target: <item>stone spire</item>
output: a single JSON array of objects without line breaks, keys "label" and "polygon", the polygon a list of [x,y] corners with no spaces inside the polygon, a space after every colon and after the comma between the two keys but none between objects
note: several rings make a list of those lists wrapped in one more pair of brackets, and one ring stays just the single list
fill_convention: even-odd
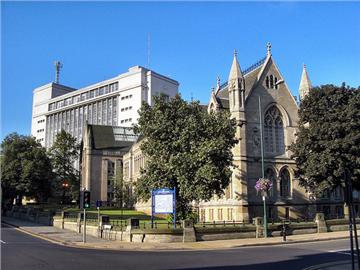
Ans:
[{"label": "stone spire", "polygon": [[220,78],[221,77],[217,76],[217,81],[215,94],[218,94],[220,90],[221,85],[220,82]]},{"label": "stone spire", "polygon": [[235,48],[234,52],[234,56],[232,65],[229,76],[229,81],[235,78],[243,78],[243,73],[242,75],[241,69],[239,63],[237,59],[237,52]]},{"label": "stone spire", "polygon": [[306,95],[308,94],[312,87],[311,82],[308,75],[307,71],[306,66],[307,65],[303,64],[303,67],[301,79],[299,89],[300,100],[303,100]]},{"label": "stone spire", "polygon": [[267,55],[270,56],[271,56],[271,44],[269,41],[267,44]]},{"label": "stone spire", "polygon": [[[229,103],[230,110],[231,112],[236,114],[236,112],[244,111],[245,95],[244,97],[245,87],[245,80],[241,71],[241,69],[239,63],[237,59],[237,53],[235,49],[234,54],[234,56],[230,72],[228,81]],[[239,118],[239,114],[235,117]]]}]

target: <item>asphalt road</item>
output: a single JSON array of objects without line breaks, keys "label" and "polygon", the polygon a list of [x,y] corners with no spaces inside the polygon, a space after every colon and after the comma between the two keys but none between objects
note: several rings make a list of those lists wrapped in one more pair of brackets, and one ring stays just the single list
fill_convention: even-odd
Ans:
[{"label": "asphalt road", "polygon": [[71,248],[51,243],[18,231],[13,228],[2,224],[1,233],[1,270],[40,270],[45,269],[84,270],[109,269],[113,270],[124,269],[134,270],[167,269],[208,269],[212,270],[255,269],[271,269],[278,270],[287,269],[291,270],[302,269],[314,265],[327,262],[333,262],[350,259],[348,252],[349,244],[347,240],[338,240],[276,246],[251,247],[212,251],[182,251],[160,252],[139,252],[98,250]]}]

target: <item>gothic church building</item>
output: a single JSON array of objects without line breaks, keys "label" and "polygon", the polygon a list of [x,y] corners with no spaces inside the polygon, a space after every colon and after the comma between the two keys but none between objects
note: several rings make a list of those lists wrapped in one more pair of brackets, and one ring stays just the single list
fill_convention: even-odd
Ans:
[{"label": "gothic church building", "polygon": [[[270,219],[310,217],[314,211],[309,203],[309,195],[299,184],[294,175],[295,164],[291,157],[288,147],[294,142],[297,129],[298,115],[298,106],[271,54],[271,45],[267,44],[267,56],[246,70],[242,71],[235,51],[228,82],[221,86],[218,78],[217,86],[211,93],[208,111],[230,110],[231,118],[236,119],[237,126],[236,131],[236,137],[239,141],[233,149],[234,161],[233,173],[230,185],[225,191],[225,195],[220,198],[215,197],[210,202],[203,202],[199,204],[199,219],[204,221],[237,220],[246,222],[257,216],[263,216],[263,204],[261,195],[256,193],[255,184],[258,179],[264,175],[273,182],[273,187],[267,198],[267,214]],[[301,98],[310,90],[311,84],[304,65],[299,91]],[[261,139],[262,135],[264,159],[262,161]]]}]

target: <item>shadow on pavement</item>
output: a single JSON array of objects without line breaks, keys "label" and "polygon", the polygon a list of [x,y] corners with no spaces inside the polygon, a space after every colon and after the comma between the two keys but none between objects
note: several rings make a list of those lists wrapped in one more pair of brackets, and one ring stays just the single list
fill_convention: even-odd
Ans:
[{"label": "shadow on pavement", "polygon": [[15,228],[22,227],[49,227],[49,225],[42,224],[40,223],[36,223],[28,222],[23,220],[17,219],[16,220],[12,222],[11,220],[7,220],[7,218],[2,218],[1,221],[1,227],[5,226],[12,227],[17,227]]},{"label": "shadow on pavement", "polygon": [[[294,259],[283,261],[261,263],[242,265],[233,265],[201,267],[179,268],[169,268],[169,270],[233,270],[239,270],[237,269],[246,270],[296,270],[300,270],[308,268],[312,266],[318,265],[326,263],[335,263],[341,261],[346,261],[350,260],[350,256],[344,254],[336,253],[320,253],[316,254],[306,255],[294,257]],[[342,265],[337,265],[336,268],[319,268],[315,267],[310,269],[332,269],[345,270],[349,269],[350,264],[346,263]],[[271,253],[271,251],[268,252]],[[261,260],[261,258],[258,259]]]}]

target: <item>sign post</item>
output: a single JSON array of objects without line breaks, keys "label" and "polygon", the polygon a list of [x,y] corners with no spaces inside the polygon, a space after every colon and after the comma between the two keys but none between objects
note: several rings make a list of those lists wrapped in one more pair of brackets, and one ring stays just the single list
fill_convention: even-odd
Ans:
[{"label": "sign post", "polygon": [[83,232],[83,243],[86,243],[86,209],[90,208],[91,203],[90,198],[90,191],[88,191],[84,190],[83,193],[83,211],[84,218],[83,216],[84,221]]},{"label": "sign post", "polygon": [[174,230],[176,227],[176,188],[172,189],[174,190],[163,188],[165,189],[160,189],[152,190],[152,204],[151,225],[153,229],[154,215],[155,214],[173,214],[173,218]]},{"label": "sign post", "polygon": [[84,217],[83,221],[84,219],[83,230],[83,243],[86,243],[86,208],[83,209],[84,212],[83,213]]},{"label": "sign post", "polygon": [[100,223],[100,208],[102,205],[102,201],[98,200],[96,201],[96,205],[98,212],[98,223]]}]

